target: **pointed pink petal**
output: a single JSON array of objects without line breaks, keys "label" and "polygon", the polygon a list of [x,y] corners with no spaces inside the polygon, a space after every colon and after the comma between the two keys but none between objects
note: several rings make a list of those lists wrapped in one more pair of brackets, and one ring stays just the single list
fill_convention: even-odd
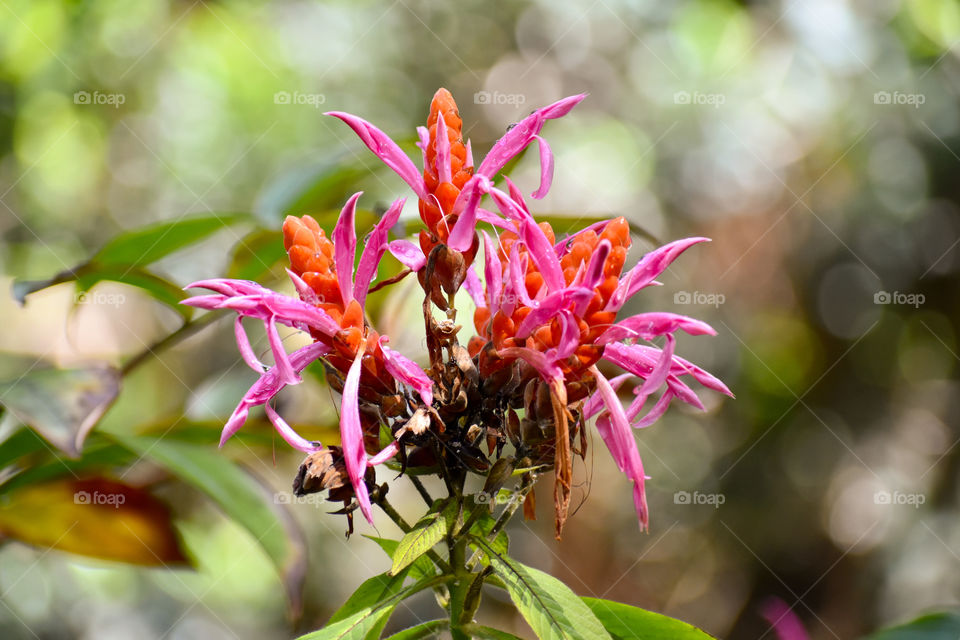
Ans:
[{"label": "pointed pink petal", "polygon": [[344,205],[332,234],[332,238],[334,245],[334,253],[338,282],[344,304],[348,303],[354,298],[353,291],[353,272],[356,249],[355,214],[357,201],[363,192],[356,192]]},{"label": "pointed pink petal", "polygon": [[488,305],[492,316],[499,310],[502,293],[502,267],[499,258],[498,252],[491,239],[486,232],[482,232],[484,245],[485,265],[484,273],[486,282],[486,286]]},{"label": "pointed pink petal", "polygon": [[477,208],[477,218],[480,222],[484,222],[505,230],[516,231],[516,226],[510,221],[505,219],[497,213],[478,207]]},{"label": "pointed pink petal", "polygon": [[[586,402],[582,410],[582,416],[584,421],[588,420],[594,416],[603,409],[603,397],[599,394],[593,394]],[[626,380],[633,376],[629,373],[624,373],[613,378],[608,381],[614,390],[618,390]]]},{"label": "pointed pink petal", "polygon": [[473,266],[467,268],[466,275],[463,285],[474,303],[478,307],[485,307],[486,303],[483,292],[483,286]]},{"label": "pointed pink petal", "polygon": [[447,132],[447,128],[443,118],[442,114],[438,114],[437,126],[436,145],[435,147],[436,153],[435,159],[438,178],[441,183],[452,183],[452,179],[450,161],[450,143]]},{"label": "pointed pink petal", "polygon": [[[286,383],[282,381],[276,367],[274,367],[263,373],[260,377],[248,390],[225,425],[221,435],[220,446],[224,446],[225,442],[237,432],[246,421],[250,407],[265,404],[285,387]],[[290,355],[290,362],[295,372],[300,372],[313,361],[329,352],[329,348],[322,343],[318,342],[301,348]]]},{"label": "pointed pink petal", "polygon": [[420,248],[416,244],[404,239],[399,239],[391,242],[386,246],[393,256],[405,266],[413,271],[419,271],[426,263],[426,258]]},{"label": "pointed pink petal", "polygon": [[552,292],[562,289],[565,285],[562,268],[551,243],[543,230],[529,217],[520,222],[521,238],[528,249],[529,253],[548,286],[548,290]]},{"label": "pointed pink petal", "polygon": [[376,455],[367,460],[367,467],[375,467],[389,460],[399,452],[399,444],[395,441],[393,441]]},{"label": "pointed pink petal", "polygon": [[266,331],[267,335],[275,361],[275,366],[281,381],[285,384],[296,384],[300,382],[300,378],[294,371],[292,365],[286,352],[282,345],[282,341],[277,330],[275,317],[271,316],[265,323]]},{"label": "pointed pink petal", "polygon": [[671,334],[666,334],[666,342],[659,359],[657,363],[639,390],[638,395],[642,397],[644,403],[646,398],[653,394],[657,389],[665,383],[670,372],[675,346],[675,337]]},{"label": "pointed pink petal", "polygon": [[359,261],[356,273],[354,296],[363,307],[371,283],[377,272],[378,266],[387,248],[389,231],[396,223],[407,199],[401,198],[394,202],[374,228],[367,239]]},{"label": "pointed pink petal", "polygon": [[381,336],[379,341],[384,357],[384,362],[388,372],[397,380],[415,389],[419,394],[426,405],[432,404],[432,392],[433,380],[424,372],[421,367],[398,352],[393,350],[386,346],[387,336]]},{"label": "pointed pink petal", "polygon": [[366,467],[366,454],[364,449],[362,425],[360,421],[358,389],[362,365],[363,350],[360,350],[352,363],[345,380],[341,405],[340,431],[346,469],[362,512],[368,521],[372,524],[372,516],[370,500],[363,479]]},{"label": "pointed pink petal", "polygon": [[588,267],[584,275],[583,286],[592,289],[596,288],[602,281],[604,273],[604,264],[612,248],[611,244],[608,239],[603,239],[597,246],[595,252],[592,256]]},{"label": "pointed pink petal", "polygon": [[489,186],[489,182],[484,176],[474,176],[466,184],[454,203],[453,212],[458,215],[458,219],[450,233],[447,244],[450,248],[461,252],[466,251],[472,246],[475,235],[478,205]]},{"label": "pointed pink petal", "polygon": [[539,187],[531,196],[536,199],[541,199],[546,196],[552,183],[554,172],[554,158],[547,141],[537,134],[534,138],[538,141],[539,145],[541,172],[541,179]]},{"label": "pointed pink petal", "polygon": [[580,287],[570,287],[550,294],[531,312],[526,316],[517,329],[515,334],[518,338],[523,339],[530,335],[536,328],[552,319],[559,311],[572,305],[576,306],[582,300],[592,298],[594,294],[592,290]]},{"label": "pointed pink petal", "polygon": [[299,295],[300,299],[305,302],[312,305],[316,305],[320,302],[317,295],[301,277],[288,268],[287,267],[286,271]]},{"label": "pointed pink petal", "polygon": [[504,358],[518,358],[523,360],[538,372],[543,380],[549,382],[563,379],[563,374],[559,366],[545,354],[539,351],[523,347],[510,347],[512,348],[499,349],[498,354]]},{"label": "pointed pink petal", "polygon": [[311,453],[318,450],[323,447],[317,443],[307,440],[298,434],[268,403],[264,407],[269,420],[274,426],[279,435],[293,448],[306,453]]},{"label": "pointed pink petal", "polygon": [[585,94],[568,97],[538,110],[525,118],[513,127],[502,137],[496,142],[475,173],[484,175],[491,179],[500,171],[506,163],[524,149],[541,130],[546,120],[558,118],[564,116],[578,103],[585,98]]},{"label": "pointed pink petal", "polygon": [[663,393],[654,406],[644,417],[639,420],[634,421],[640,410],[645,402],[646,398],[638,395],[631,405],[627,412],[628,418],[631,422],[632,426],[637,429],[647,427],[653,424],[663,416],[667,410],[674,395],[672,391],[669,389]]},{"label": "pointed pink petal", "polygon": [[523,217],[528,217],[530,213],[529,209],[520,190],[507,175],[503,177],[507,185],[510,198],[527,216]]},{"label": "pointed pink petal", "polygon": [[808,640],[808,635],[796,613],[783,600],[774,597],[769,599],[763,606],[761,612],[763,616],[773,628],[779,640]]},{"label": "pointed pink petal", "polygon": [[618,310],[625,302],[641,289],[649,285],[684,251],[695,244],[702,242],[709,242],[709,238],[693,237],[676,241],[663,246],[645,255],[635,267],[622,277],[620,284],[612,296],[607,306],[607,310]]},{"label": "pointed pink petal", "polygon": [[241,356],[248,366],[261,375],[267,368],[263,363],[258,360],[252,348],[247,335],[242,324],[242,316],[238,316],[235,320],[234,329],[236,340]]},{"label": "pointed pink petal", "polygon": [[474,159],[473,157],[471,141],[468,139],[466,142],[466,157],[464,167],[466,169],[470,169],[474,167]]},{"label": "pointed pink petal", "polygon": [[638,339],[650,340],[658,336],[682,330],[691,335],[716,335],[716,331],[706,323],[686,316],[665,312],[651,312],[634,315],[619,321],[602,334],[597,340],[597,344],[601,344],[628,339]]},{"label": "pointed pink petal", "polygon": [[359,117],[343,112],[328,112],[324,115],[334,116],[342,120],[352,128],[366,146],[407,183],[421,199],[427,199],[428,193],[423,181],[422,175],[411,160],[390,137],[373,125]]},{"label": "pointed pink petal", "polygon": [[597,387],[606,407],[606,411],[597,421],[598,430],[622,472],[634,482],[634,499],[640,525],[642,530],[647,528],[649,519],[644,490],[645,476],[642,463],[633,434],[626,416],[623,406],[609,382],[594,365],[591,370],[597,380]]},{"label": "pointed pink petal", "polygon": [[507,263],[510,288],[508,290],[512,292],[517,300],[525,306],[535,306],[528,293],[525,282],[525,277],[527,270],[527,256],[521,258],[519,254],[519,243],[514,243],[511,248],[511,254]]},{"label": "pointed pink petal", "polygon": [[415,145],[422,150],[422,165],[425,169],[427,165],[427,149],[429,145],[429,130],[423,126],[418,126],[416,129],[418,134],[419,140]]},{"label": "pointed pink petal", "polygon": [[588,226],[573,234],[569,235],[557,242],[554,246],[557,256],[561,258],[567,254],[575,241],[580,235],[590,231],[600,234],[610,221],[608,220],[602,220]]}]

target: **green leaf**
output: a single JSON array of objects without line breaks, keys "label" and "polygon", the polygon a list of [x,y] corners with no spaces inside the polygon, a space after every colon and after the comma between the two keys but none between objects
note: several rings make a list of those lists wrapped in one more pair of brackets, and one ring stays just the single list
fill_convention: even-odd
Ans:
[{"label": "green leaf", "polygon": [[[355,614],[374,607],[383,601],[400,591],[408,573],[404,571],[394,577],[386,573],[375,576],[362,583],[347,600],[331,617],[326,626],[345,620]],[[380,616],[364,636],[372,640],[378,638],[389,617],[387,616]]]},{"label": "green leaf", "polygon": [[299,637],[298,640],[366,640],[372,632],[379,633],[398,603],[404,599],[424,589],[441,583],[443,578],[430,578],[393,593],[378,601],[342,619],[328,623],[324,628]]},{"label": "green leaf", "polygon": [[957,640],[960,636],[960,612],[939,612],[922,616],[911,622],[882,630],[868,636],[863,640]]},{"label": "green leaf", "polygon": [[122,233],[112,238],[94,255],[90,262],[103,266],[112,265],[147,265],[189,245],[196,243],[220,229],[242,222],[252,220],[248,214],[234,213],[221,213],[223,214],[181,218],[171,222],[163,222],[138,229]]},{"label": "green leaf", "polygon": [[292,520],[289,513],[276,503],[272,494],[251,475],[212,448],[164,439],[111,435],[115,440],[135,453],[159,464],[188,484],[198,489],[212,499],[232,519],[251,533],[273,562],[281,577],[293,611],[299,613],[301,602],[301,590],[306,568],[305,545],[300,532]]},{"label": "green leaf", "polygon": [[496,574],[502,579],[511,598],[521,614],[540,639],[597,639],[610,640],[610,636],[597,618],[578,596],[559,580],[541,571],[524,565],[512,559],[495,552],[490,544],[482,539],[474,537],[474,541],[489,555]]},{"label": "green leaf", "polygon": [[393,564],[390,573],[395,575],[428,551],[436,544],[445,538],[451,530],[456,521],[459,510],[459,504],[453,500],[448,500],[439,512],[429,514],[421,519],[400,541],[393,557]]},{"label": "green leaf", "polygon": [[494,628],[473,624],[463,625],[463,630],[469,634],[473,638],[478,638],[482,640],[522,640],[517,636]]},{"label": "green leaf", "polygon": [[106,364],[80,369],[41,369],[29,372],[18,379],[0,385],[0,397],[4,406],[19,420],[36,431],[48,441],[71,457],[79,457],[86,436],[117,397],[120,387],[120,372]]},{"label": "green leaf", "polygon": [[11,435],[0,444],[0,471],[29,455],[41,451],[48,451],[49,447],[34,430],[27,428],[22,428]]},{"label": "green leaf", "polygon": [[583,597],[583,601],[598,618],[609,633],[617,640],[713,640],[711,636],[687,623],[660,614],[617,602],[595,598]]},{"label": "green leaf", "polygon": [[439,619],[422,623],[399,632],[388,637],[386,640],[418,640],[438,637],[440,632],[449,627],[449,620]]},{"label": "green leaf", "polygon": [[[504,556],[508,554],[509,548],[509,539],[506,531],[502,530],[499,532],[493,541],[487,540],[492,529],[497,521],[487,512],[474,524],[470,533],[486,540],[494,552]],[[480,562],[486,567],[489,563],[489,556],[480,545],[476,544],[471,541],[471,548],[475,549],[480,551]]]},{"label": "green leaf", "polygon": [[[416,580],[436,575],[436,570],[432,562],[425,556],[421,556],[411,564],[407,575]],[[399,541],[367,535],[363,535],[367,538],[378,544],[391,559],[394,557]]]}]

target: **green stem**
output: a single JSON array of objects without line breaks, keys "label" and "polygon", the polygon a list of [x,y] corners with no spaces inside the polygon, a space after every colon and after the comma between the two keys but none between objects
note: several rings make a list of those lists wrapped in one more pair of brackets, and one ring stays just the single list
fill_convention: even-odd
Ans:
[{"label": "green stem", "polygon": [[214,311],[206,314],[197,320],[188,320],[177,330],[151,345],[130,359],[121,369],[121,374],[125,376],[130,373],[159,352],[174,345],[224,316],[226,312],[218,312]]},{"label": "green stem", "polygon": [[428,507],[432,507],[434,500],[422,482],[415,476],[411,474],[406,475],[411,481],[418,492]]}]

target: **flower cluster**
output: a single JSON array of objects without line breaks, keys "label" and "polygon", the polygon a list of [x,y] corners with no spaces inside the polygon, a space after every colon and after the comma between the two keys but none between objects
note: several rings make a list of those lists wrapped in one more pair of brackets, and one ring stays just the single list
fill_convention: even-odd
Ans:
[{"label": "flower cluster", "polygon": [[[312,217],[287,217],[283,229],[297,300],[244,281],[210,280],[192,284],[215,292],[188,299],[185,303],[208,309],[228,308],[237,312],[236,335],[242,357],[261,377],[248,391],[223,430],[223,442],[242,426],[251,407],[261,404],[278,432],[293,447],[322,457],[327,476],[336,458],[350,484],[336,480],[336,496],[371,519],[372,467],[396,456],[402,469],[434,470],[450,483],[470,473],[488,474],[493,460],[512,460],[513,468],[554,470],[555,522],[559,537],[569,507],[574,454],[585,455],[587,422],[595,418],[596,428],[621,471],[633,482],[634,501],[642,529],[648,526],[643,467],[632,430],[652,425],[675,399],[702,409],[689,380],[729,395],[723,382],[674,353],[678,330],[693,335],[716,333],[702,321],[660,311],[617,318],[626,301],[651,284],[683,251],[706,238],[690,238],[670,243],[644,256],[632,269],[624,270],[631,243],[629,224],[621,217],[595,224],[558,241],[549,224],[536,222],[519,188],[505,176],[500,187],[494,182],[509,161],[537,141],[542,176],[533,198],[545,197],[553,179],[553,154],[540,134],[546,121],[564,116],[586,96],[572,96],[537,110],[509,129],[476,167],[470,142],[462,140],[462,122],[450,92],[440,88],[432,101],[427,126],[418,128],[423,165],[421,170],[387,134],[355,115],[331,111],[353,129],[363,142],[413,189],[424,226],[417,242],[388,238],[406,201],[397,199],[373,229],[356,264],[355,212],[359,193],[350,198],[329,238]],[[423,368],[388,347],[366,318],[364,305],[382,257],[388,250],[406,269],[375,286],[389,285],[415,272],[424,291],[424,329],[430,362]],[[271,399],[286,386],[298,383],[304,367],[322,359],[331,385],[341,393],[341,447],[332,451],[301,437],[270,406]],[[243,317],[256,317],[265,325],[275,364],[269,367],[257,360],[241,323]],[[453,297],[463,287],[474,300],[476,334],[461,346]],[[276,331],[278,323],[309,333],[315,342],[288,355]],[[609,379],[597,368],[603,360],[626,372]],[[624,407],[617,390],[633,379],[632,400]],[[506,444],[513,446],[515,456],[504,455]],[[533,512],[532,493],[524,513]],[[482,246],[483,264],[474,264]],[[434,308],[447,314],[438,321]],[[487,197],[494,207],[480,206]]]}]

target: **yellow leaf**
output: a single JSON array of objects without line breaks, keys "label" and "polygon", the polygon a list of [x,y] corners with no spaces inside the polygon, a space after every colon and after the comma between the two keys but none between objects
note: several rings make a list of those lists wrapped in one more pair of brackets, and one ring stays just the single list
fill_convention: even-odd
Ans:
[{"label": "yellow leaf", "polygon": [[148,566],[189,564],[171,522],[170,512],[164,504],[145,490],[99,477],[81,479],[62,479],[15,488],[0,497],[0,534],[39,547],[48,547],[92,557]]}]

